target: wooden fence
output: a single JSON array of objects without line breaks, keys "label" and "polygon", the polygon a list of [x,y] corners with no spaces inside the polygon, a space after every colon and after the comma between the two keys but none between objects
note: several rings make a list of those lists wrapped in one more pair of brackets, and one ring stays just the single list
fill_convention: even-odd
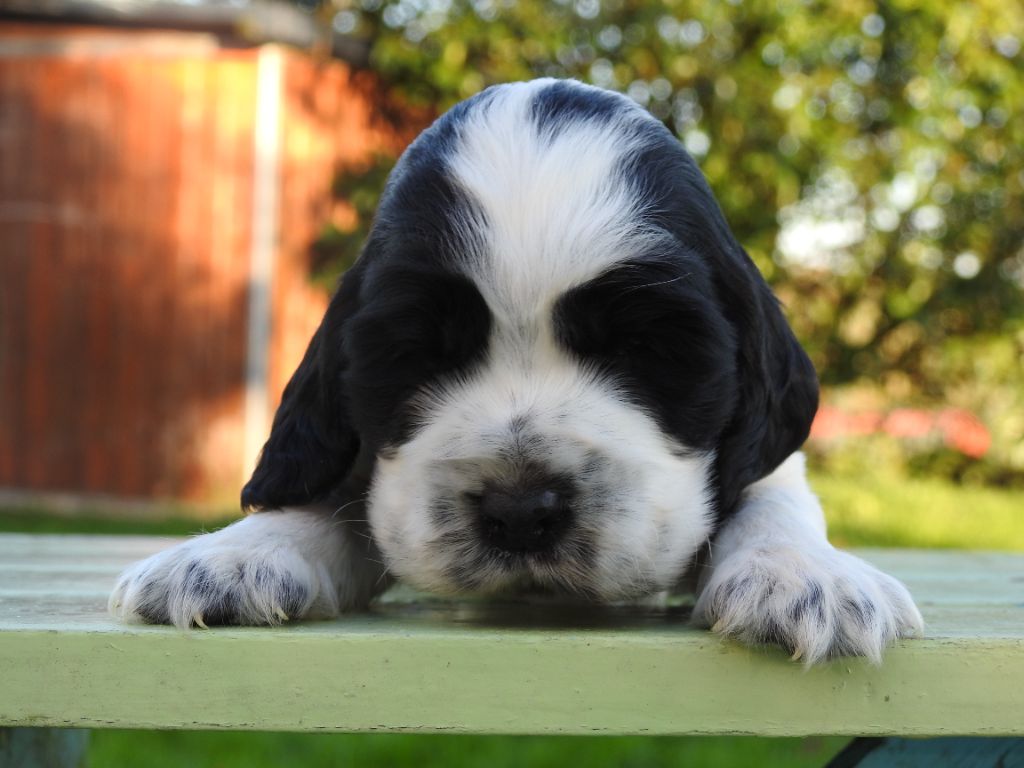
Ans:
[{"label": "wooden fence", "polygon": [[234,498],[268,429],[270,415],[325,307],[326,293],[309,282],[309,246],[331,214],[330,185],[335,168],[402,142],[377,122],[366,90],[344,64],[274,47],[228,47],[209,34],[0,24],[0,487],[22,491],[52,491],[225,503]]}]

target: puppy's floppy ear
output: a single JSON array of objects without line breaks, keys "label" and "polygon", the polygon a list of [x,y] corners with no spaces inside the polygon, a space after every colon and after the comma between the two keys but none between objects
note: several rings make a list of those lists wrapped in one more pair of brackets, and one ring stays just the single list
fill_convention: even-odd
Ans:
[{"label": "puppy's floppy ear", "polygon": [[359,438],[351,423],[344,377],[346,366],[343,340],[347,321],[357,307],[361,271],[358,264],[345,277],[334,297],[300,364],[287,385],[274,418],[270,436],[263,448],[253,475],[241,492],[241,505],[244,510],[272,509],[287,505],[303,505],[326,498],[345,481],[357,457],[360,446]]},{"label": "puppy's floppy ear", "polygon": [[793,334],[774,295],[747,254],[733,241],[729,254],[718,263],[716,286],[725,312],[737,331],[738,347],[737,372],[739,383],[736,410],[720,440],[716,463],[720,514],[727,515],[733,510],[747,486],[771,473],[806,440],[818,405],[818,381],[813,365]]}]

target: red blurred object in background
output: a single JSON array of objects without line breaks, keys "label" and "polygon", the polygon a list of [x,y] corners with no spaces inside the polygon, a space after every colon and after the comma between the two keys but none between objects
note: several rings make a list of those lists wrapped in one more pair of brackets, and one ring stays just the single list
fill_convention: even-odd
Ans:
[{"label": "red blurred object in background", "polygon": [[811,429],[811,439],[825,441],[882,433],[898,438],[912,440],[934,440],[968,457],[978,459],[986,454],[991,444],[991,433],[976,416],[962,409],[950,408],[936,410],[907,408],[901,408],[886,412],[874,410],[847,411],[831,406],[822,406],[819,410]]}]

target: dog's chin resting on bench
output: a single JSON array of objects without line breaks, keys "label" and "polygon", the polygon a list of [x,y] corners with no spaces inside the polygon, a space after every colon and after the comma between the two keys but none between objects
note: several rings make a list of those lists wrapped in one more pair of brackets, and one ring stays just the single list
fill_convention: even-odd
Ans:
[{"label": "dog's chin resting on bench", "polygon": [[595,603],[637,600],[690,580],[697,588],[694,622],[748,643],[775,643],[809,663],[838,655],[863,655],[877,661],[887,643],[922,631],[922,619],[903,584],[828,543],[822,511],[805,478],[801,449],[817,406],[817,377],[765,282],[728,227],[699,169],[664,126],[622,95],[568,81],[542,80],[492,87],[445,113],[408,148],[392,173],[361,256],[344,278],[284,395],[242,503],[250,515],[225,529],[188,540],[131,567],[121,576],[109,604],[124,621],[170,622],[177,625],[258,624],[334,616],[363,608],[395,579],[440,594],[541,590]]}]

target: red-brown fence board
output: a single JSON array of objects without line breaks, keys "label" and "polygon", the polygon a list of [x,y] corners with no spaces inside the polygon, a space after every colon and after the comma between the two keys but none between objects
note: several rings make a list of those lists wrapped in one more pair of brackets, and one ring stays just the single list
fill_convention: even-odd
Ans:
[{"label": "red-brown fence board", "polygon": [[[225,502],[233,499],[243,478],[245,379],[249,270],[251,248],[258,48],[220,48],[201,35],[181,35],[183,54],[147,48],[148,33],[0,24],[0,488]],[[309,248],[329,214],[331,177],[338,164],[399,143],[375,125],[373,109],[343,64],[282,50],[284,64],[279,181],[279,231],[272,282],[268,391],[272,408],[322,314],[327,296],[309,281]],[[67,41],[66,53],[3,55],[5,39]],[[119,41],[115,51],[95,43],[109,39]]]}]

